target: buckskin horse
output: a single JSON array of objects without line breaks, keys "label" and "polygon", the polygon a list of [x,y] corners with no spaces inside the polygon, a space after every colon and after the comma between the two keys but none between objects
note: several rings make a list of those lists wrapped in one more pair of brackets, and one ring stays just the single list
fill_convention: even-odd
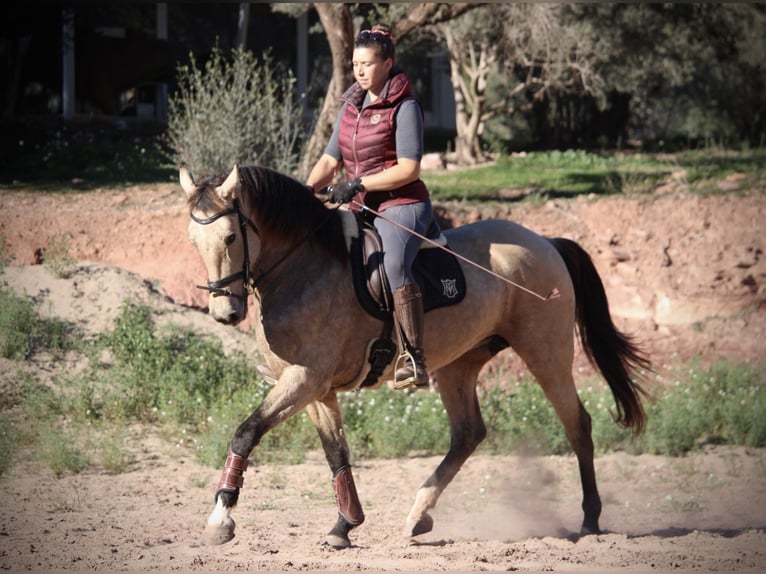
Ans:
[{"label": "buckskin horse", "polygon": [[[207,521],[203,538],[209,544],[223,543],[234,537],[234,522],[230,515],[238,500],[250,454],[266,432],[305,408],[318,432],[330,469],[339,515],[324,542],[340,549],[352,545],[348,533],[365,519],[355,486],[337,393],[357,389],[370,373],[369,347],[381,334],[381,320],[366,312],[355,294],[341,216],[346,210],[331,209],[295,179],[265,167],[237,166],[228,175],[210,176],[195,182],[187,168],[180,168],[179,181],[187,195],[190,212],[189,237],[201,255],[208,274],[209,314],[217,321],[234,326],[247,315],[249,293],[255,305],[255,337],[275,384],[263,401],[235,431],[215,496],[215,507]],[[440,464],[418,490],[406,521],[405,536],[414,537],[430,531],[434,525],[430,513],[447,486],[487,434],[477,395],[477,379],[482,365],[508,346],[523,360],[554,407],[578,461],[583,494],[581,535],[598,533],[601,503],[597,488],[590,417],[578,396],[572,373],[576,331],[585,353],[607,382],[615,399],[615,422],[641,433],[645,420],[639,376],[651,363],[633,339],[617,329],[611,318],[603,284],[588,254],[574,240],[545,238],[512,221],[486,220],[445,231],[450,249],[460,256],[467,289],[462,302],[426,312],[424,340],[433,386],[438,391],[448,417],[451,436],[449,449]],[[380,381],[392,379],[393,364],[382,370]],[[556,291],[557,297],[538,295]]]}]

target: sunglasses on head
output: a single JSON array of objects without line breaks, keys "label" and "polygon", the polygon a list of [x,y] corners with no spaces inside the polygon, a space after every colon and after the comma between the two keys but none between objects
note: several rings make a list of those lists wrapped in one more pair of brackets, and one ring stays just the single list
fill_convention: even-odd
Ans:
[{"label": "sunglasses on head", "polygon": [[357,38],[359,40],[366,40],[368,39],[373,40],[377,40],[384,39],[390,41],[391,37],[390,33],[384,31],[376,30],[361,30]]}]

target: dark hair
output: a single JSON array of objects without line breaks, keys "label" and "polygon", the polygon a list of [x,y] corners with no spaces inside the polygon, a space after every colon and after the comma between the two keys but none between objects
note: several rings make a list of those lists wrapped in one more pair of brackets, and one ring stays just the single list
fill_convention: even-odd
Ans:
[{"label": "dark hair", "polygon": [[395,47],[388,27],[384,25],[375,25],[371,29],[360,31],[355,40],[354,44],[354,48],[373,48],[383,60],[390,58],[395,62]]}]

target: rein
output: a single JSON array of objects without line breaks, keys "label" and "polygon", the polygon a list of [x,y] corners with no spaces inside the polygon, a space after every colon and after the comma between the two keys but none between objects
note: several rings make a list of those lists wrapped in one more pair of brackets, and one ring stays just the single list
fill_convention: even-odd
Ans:
[{"label": "rein", "polygon": [[[327,215],[308,233],[300,240],[291,246],[288,251],[266,270],[255,279],[251,278],[249,250],[247,238],[247,226],[251,227],[254,233],[260,238],[260,234],[256,225],[253,221],[244,215],[240,207],[239,201],[235,199],[232,207],[217,213],[207,218],[199,218],[191,214],[192,220],[201,225],[208,225],[222,217],[237,214],[244,244],[244,253],[242,270],[216,281],[208,281],[206,286],[197,284],[197,288],[209,291],[215,296],[227,296],[242,300],[246,299],[249,291],[254,291],[258,285],[286,260],[327,222],[340,205],[328,210]],[[245,294],[241,295],[234,293],[225,287],[241,279],[245,288]]]}]

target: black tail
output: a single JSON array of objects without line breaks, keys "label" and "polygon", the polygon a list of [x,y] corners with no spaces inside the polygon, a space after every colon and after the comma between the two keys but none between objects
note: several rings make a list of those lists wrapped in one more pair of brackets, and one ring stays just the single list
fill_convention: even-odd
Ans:
[{"label": "black tail", "polygon": [[588,253],[576,242],[563,238],[553,238],[548,240],[553,244],[564,260],[574,285],[576,304],[576,322],[582,346],[590,361],[601,373],[607,382],[616,401],[617,413],[615,420],[620,425],[632,428],[637,435],[643,431],[646,417],[641,401],[644,392],[632,374],[638,369],[651,370],[651,362],[631,337],[618,331],[611,318],[607,297],[600,277]]}]

